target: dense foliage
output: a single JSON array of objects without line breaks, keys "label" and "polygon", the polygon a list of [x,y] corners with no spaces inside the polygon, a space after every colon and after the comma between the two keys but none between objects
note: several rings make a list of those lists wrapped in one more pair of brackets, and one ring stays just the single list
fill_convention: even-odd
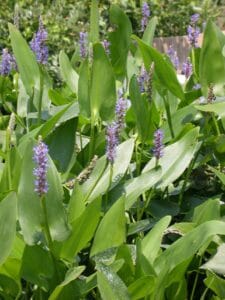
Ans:
[{"label": "dense foliage", "polygon": [[50,59],[47,45],[48,37],[44,20],[39,19],[39,29],[27,42],[16,26],[8,24],[11,48],[3,50],[0,67],[0,146],[0,299],[112,299],[116,300],[137,299],[172,300],[195,299],[225,299],[224,237],[225,135],[225,34],[210,20],[205,26],[203,45],[199,48],[197,42],[200,20],[197,14],[192,16],[187,30],[190,43],[190,54],[183,66],[183,74],[177,74],[177,61],[173,59],[176,53],[161,54],[151,46],[157,23],[156,17],[150,17],[147,3],[143,4],[140,25],[145,30],[138,36],[133,34],[130,20],[121,8],[114,4],[110,8],[108,21],[112,30],[100,38],[98,1],[92,0],[89,33],[82,31],[79,36],[79,48],[71,61],[63,49],[59,54],[59,72],[63,81],[62,87],[56,87],[47,69],[47,63]]}]

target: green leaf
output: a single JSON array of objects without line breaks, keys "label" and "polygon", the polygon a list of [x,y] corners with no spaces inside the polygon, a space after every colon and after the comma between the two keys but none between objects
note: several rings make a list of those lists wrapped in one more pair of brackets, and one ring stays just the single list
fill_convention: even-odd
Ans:
[{"label": "green leaf", "polygon": [[224,186],[225,184],[225,174],[214,168],[210,166],[209,165],[210,168],[220,180],[223,184]]},{"label": "green leaf", "polygon": [[71,234],[67,240],[63,244],[61,251],[60,256],[69,260],[72,260],[79,251],[83,249],[92,238],[94,234],[100,218],[101,212],[101,200],[102,199],[98,198],[87,206],[82,214],[72,222],[71,227]]},{"label": "green leaf", "polygon": [[202,105],[195,105],[195,108],[201,111],[206,112],[213,112],[222,118],[225,117],[225,102],[219,102],[217,103],[208,104]]},{"label": "green leaf", "polygon": [[[225,297],[225,280],[220,277],[217,276],[217,275],[210,272],[210,274],[208,271],[207,277],[204,281],[205,285],[215,293],[219,298],[218,300],[220,299],[224,299]],[[225,261],[221,262],[224,263],[224,262]]]},{"label": "green leaf", "polygon": [[[205,91],[206,96],[207,94],[207,87],[211,84],[219,84],[223,85],[225,80],[225,62],[224,58],[222,54],[222,48],[220,42],[218,38],[216,26],[209,20],[207,23],[204,33],[204,36],[202,48],[200,56],[200,82]],[[208,62],[213,58],[213,64]]]},{"label": "green leaf", "polygon": [[[175,143],[165,147],[163,157],[159,159],[159,164],[162,169],[161,177],[157,187],[164,188],[181,176],[185,170],[189,165],[195,154],[198,147],[197,139],[199,131],[198,127],[191,130],[187,133],[179,140]],[[155,168],[156,161],[153,157],[148,164],[147,163],[145,167],[142,172],[143,174],[146,172]]]},{"label": "green leaf", "polygon": [[142,142],[145,142],[148,137],[151,136],[151,131],[154,131],[154,127],[152,123],[152,119],[150,107],[150,104],[146,98],[141,96],[139,86],[137,80],[135,76],[134,75],[131,79],[130,84],[130,97],[134,114],[136,118],[136,122],[139,135],[141,138]]},{"label": "green leaf", "polygon": [[153,292],[154,288],[155,280],[154,276],[144,276],[139,278],[130,285],[129,284],[128,290],[130,294],[132,300],[136,300],[145,298],[145,297]]},{"label": "green leaf", "polygon": [[165,230],[168,226],[171,220],[171,216],[166,216],[160,220],[150,231],[144,238],[141,243],[142,252],[152,265],[157,256],[159,252],[161,245],[161,241]]},{"label": "green leaf", "polygon": [[152,62],[152,60],[155,64],[155,71],[157,76],[160,81],[161,84],[173,94],[182,100],[184,100],[184,93],[181,86],[180,85],[174,70],[172,66],[164,59],[163,55],[154,48],[144,43],[143,41],[136,37],[134,37],[138,44],[141,51],[145,66],[148,71]]},{"label": "green leaf", "polygon": [[122,79],[126,76],[127,60],[131,39],[130,38],[132,33],[132,29],[130,21],[128,17],[121,8],[116,5],[112,5],[110,9],[110,23],[115,29],[113,32],[109,33],[110,46],[111,60],[114,71],[118,79]]},{"label": "green leaf", "polygon": [[99,20],[98,3],[100,1],[96,0],[92,0],[91,3],[90,21],[90,41],[93,43],[95,43],[99,41]]},{"label": "green leaf", "polygon": [[[100,179],[99,177],[105,167],[106,163],[106,155],[100,158],[97,162],[95,167],[89,179],[81,186],[81,190],[84,195],[88,195],[91,192],[87,200],[90,202],[99,196],[103,194],[108,190],[110,175],[110,166],[107,167]],[[115,161],[113,166],[112,187],[115,187],[124,175],[129,165],[132,156],[134,145],[134,139],[129,139],[124,142],[117,147],[117,152]]]},{"label": "green leaf", "polygon": [[144,42],[148,45],[152,45],[153,40],[155,32],[156,27],[158,23],[158,20],[156,16],[152,17],[154,18],[151,18],[144,32],[142,40]]},{"label": "green leaf", "polygon": [[[20,225],[23,233],[24,239],[28,245],[32,245],[40,239],[40,234],[42,230],[42,213],[39,196],[34,191],[34,180],[33,169],[35,166],[33,160],[33,152],[34,142],[30,141],[27,146],[22,163],[20,183],[18,189],[18,209]],[[50,157],[48,157],[48,168],[47,179],[49,186],[49,190],[46,195],[46,199],[48,222],[51,234],[53,240],[64,240],[68,235],[68,231],[65,213],[62,201],[63,199],[63,191],[59,175]]]},{"label": "green leaf", "polygon": [[206,269],[214,272],[218,274],[223,275],[225,274],[225,267],[224,263],[225,255],[225,244],[223,244],[219,246],[217,250],[217,253],[204,264],[200,267],[203,269]]},{"label": "green leaf", "polygon": [[50,253],[45,250],[40,246],[26,246],[23,254],[21,272],[21,277],[31,283],[36,284],[40,287],[44,289],[46,292],[50,287],[50,279],[51,281],[54,274],[54,269],[52,259],[50,255]]},{"label": "green leaf", "polygon": [[16,232],[17,207],[17,203],[16,194],[12,192],[5,198],[0,202],[0,243],[1,247],[0,256],[0,265],[2,265],[9,255],[12,249],[15,238]]},{"label": "green leaf", "polygon": [[152,187],[158,182],[161,177],[161,170],[159,167],[158,169],[154,169],[144,173],[137,177],[129,180],[124,185],[126,201],[125,203],[126,207],[126,209],[129,209],[135,202],[140,195],[148,190]]},{"label": "green leaf", "polygon": [[93,64],[91,78],[91,88],[90,93],[91,105],[92,121],[96,121],[96,119],[100,116],[102,120],[110,120],[113,118],[114,114],[116,98],[115,81],[112,68],[107,56],[102,45],[100,43],[96,43],[93,47]]},{"label": "green leaf", "polygon": [[17,64],[20,74],[22,80],[25,88],[28,95],[31,96],[34,88],[39,89],[40,85],[40,76],[39,67],[37,63],[36,59],[33,53],[23,37],[15,26],[11,24],[9,24],[9,29],[11,41],[13,52],[15,56]]},{"label": "green leaf", "polygon": [[216,199],[210,199],[198,206],[194,209],[194,213],[192,221],[198,225],[199,225],[207,221],[214,220],[219,220],[220,218],[220,199],[218,198]]},{"label": "green leaf", "polygon": [[90,257],[105,250],[109,248],[116,247],[122,244],[125,240],[125,227],[126,221],[125,216],[124,197],[119,198],[104,216],[96,232],[91,250]]},{"label": "green leaf", "polygon": [[78,85],[78,97],[80,112],[84,116],[89,118],[91,116],[90,99],[90,81],[89,66],[88,59],[87,59],[82,62],[80,69]]},{"label": "green leaf", "polygon": [[129,296],[127,288],[123,282],[117,274],[110,269],[112,268],[105,266],[104,266],[98,271],[97,272],[97,278],[98,288],[100,292],[102,299],[103,300],[130,300],[130,296]]},{"label": "green leaf", "polygon": [[68,57],[63,50],[61,50],[59,55],[59,59],[60,71],[62,78],[66,83],[69,87],[73,93],[77,93],[78,89],[78,81],[79,77],[75,70],[73,68]]},{"label": "green leaf", "polygon": [[68,270],[65,277],[64,281],[57,286],[51,294],[49,298],[47,299],[52,300],[57,300],[58,298],[58,297],[64,288],[66,286],[72,281],[74,280],[81,275],[81,274],[85,269],[85,267],[83,266],[79,266]]}]

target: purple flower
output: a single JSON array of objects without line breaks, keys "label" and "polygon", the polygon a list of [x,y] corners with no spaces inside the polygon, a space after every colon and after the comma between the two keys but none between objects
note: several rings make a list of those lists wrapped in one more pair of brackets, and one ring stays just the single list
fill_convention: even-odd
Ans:
[{"label": "purple flower", "polygon": [[182,68],[182,74],[184,74],[186,78],[186,79],[190,77],[192,73],[192,65],[189,58],[187,58],[186,62],[183,63]]},{"label": "purple flower", "polygon": [[144,66],[142,66],[140,72],[140,73],[137,79],[137,80],[139,84],[141,94],[142,93],[146,91],[146,86],[149,80],[149,75],[146,70]]},{"label": "purple flower", "polygon": [[200,15],[197,13],[196,13],[192,15],[190,19],[191,23],[192,24],[198,23],[197,22],[199,19]]},{"label": "purple flower", "polygon": [[150,13],[149,4],[148,6],[147,2],[144,2],[142,6],[142,12],[141,27],[141,31],[143,32],[147,26],[149,17],[150,17]]},{"label": "purple flower", "polygon": [[112,122],[114,123],[109,124],[106,129],[106,140],[107,144],[106,149],[106,154],[108,161],[112,164],[113,164],[116,156],[116,147],[118,144],[118,125],[116,122]]},{"label": "purple flower", "polygon": [[190,24],[187,29],[188,38],[189,42],[193,48],[198,48],[198,39],[200,32],[200,31],[199,27],[196,26],[196,22],[197,22],[199,18],[199,14],[195,14],[191,16]]},{"label": "purple flower", "polygon": [[88,45],[88,34],[85,32],[80,32],[79,46],[80,48],[80,55],[82,58],[86,58],[88,53],[87,49]]},{"label": "purple flower", "polygon": [[118,133],[123,129],[125,125],[124,120],[126,112],[127,106],[127,101],[128,100],[124,99],[122,90],[119,90],[118,95],[118,99],[116,105],[115,111],[116,117],[116,121],[117,125]]},{"label": "purple flower", "polygon": [[179,57],[178,59],[177,53],[174,49],[172,45],[170,45],[167,51],[167,54],[169,57],[176,70],[179,68]]},{"label": "purple flower", "polygon": [[12,55],[9,53],[7,48],[6,48],[2,50],[2,57],[0,67],[0,74],[4,76],[10,75],[9,74],[13,68],[13,63],[14,59]]},{"label": "purple flower", "polygon": [[43,142],[41,136],[39,136],[38,143],[38,145],[33,148],[34,156],[33,154],[33,159],[35,162],[37,167],[33,169],[33,173],[36,178],[34,184],[35,182],[35,192],[37,192],[39,196],[40,197],[41,197],[46,194],[48,190],[47,175],[48,159],[47,155],[48,153],[48,149],[47,145]]},{"label": "purple flower", "polygon": [[47,63],[48,59],[48,48],[46,45],[47,38],[48,36],[47,32],[44,27],[41,18],[39,20],[39,28],[36,34],[34,34],[33,38],[30,43],[30,46],[33,52],[35,53],[37,61],[43,65]]},{"label": "purple flower", "polygon": [[164,137],[162,130],[158,129],[157,129],[154,134],[154,144],[153,153],[157,160],[163,156],[163,151],[164,147],[163,142],[163,135]]},{"label": "purple flower", "polygon": [[201,84],[198,83],[194,85],[193,88],[195,90],[201,89]]},{"label": "purple flower", "polygon": [[102,44],[104,48],[107,55],[110,55],[110,51],[109,46],[110,48],[110,42],[106,39],[105,38],[102,42]]}]

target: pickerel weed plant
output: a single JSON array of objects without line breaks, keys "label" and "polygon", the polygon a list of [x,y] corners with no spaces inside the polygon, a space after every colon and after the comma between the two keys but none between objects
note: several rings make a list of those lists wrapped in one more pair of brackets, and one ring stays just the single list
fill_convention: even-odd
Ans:
[{"label": "pickerel weed plant", "polygon": [[51,40],[40,18],[39,28],[30,41],[25,40],[16,26],[9,24],[11,48],[2,50],[0,69],[0,146],[0,299],[63,299],[144,300],[225,299],[224,235],[225,137],[225,60],[224,56],[225,36],[211,20],[206,24],[202,45],[198,44],[198,15],[191,16],[191,25],[187,28],[191,51],[183,66],[184,84],[179,81],[177,52],[171,45],[167,54],[163,54],[151,45],[157,22],[156,18],[150,18],[150,3],[142,2],[141,39],[132,34],[132,26],[128,17],[118,5],[111,5],[109,13],[110,30],[104,38],[99,33],[99,1],[93,0],[91,4],[89,32],[82,31],[73,57],[68,57],[63,48],[59,54],[59,73],[63,82],[62,86],[57,86],[46,69],[50,62],[47,44]]}]

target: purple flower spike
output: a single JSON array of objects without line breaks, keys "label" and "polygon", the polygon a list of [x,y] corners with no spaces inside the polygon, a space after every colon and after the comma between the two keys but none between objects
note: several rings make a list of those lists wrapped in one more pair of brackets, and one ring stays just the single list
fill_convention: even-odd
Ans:
[{"label": "purple flower spike", "polygon": [[106,154],[108,161],[112,164],[113,164],[116,156],[116,147],[118,144],[118,124],[115,122],[113,122],[113,123],[107,126],[106,131],[106,140],[107,144],[106,149]]},{"label": "purple flower spike", "polygon": [[142,6],[142,14],[141,27],[141,31],[144,32],[144,31],[147,26],[149,17],[150,17],[150,13],[149,4],[148,6],[147,2],[144,2]]},{"label": "purple flower spike", "polygon": [[197,13],[196,13],[192,15],[190,19],[191,23],[192,24],[198,23],[197,22],[199,19],[200,15]]},{"label": "purple flower spike", "polygon": [[39,20],[39,28],[36,34],[34,34],[33,38],[30,43],[31,50],[33,51],[36,56],[37,61],[42,64],[47,64],[48,58],[48,48],[46,45],[47,38],[48,36],[47,32],[44,27],[41,18]]},{"label": "purple flower spike", "polygon": [[88,43],[88,34],[85,32],[80,32],[80,38],[79,42],[80,50],[80,55],[82,58],[86,58],[88,53],[87,49]]},{"label": "purple flower spike", "polygon": [[127,108],[127,101],[128,100],[124,99],[122,90],[119,90],[118,95],[118,99],[117,101],[115,110],[116,118],[118,133],[122,130],[125,126],[124,120]]},{"label": "purple flower spike", "polygon": [[157,129],[154,134],[154,144],[153,153],[157,160],[163,156],[163,151],[164,147],[163,142],[163,135],[164,137],[162,130],[158,129]]},{"label": "purple flower spike", "polygon": [[170,45],[168,51],[167,49],[167,54],[169,57],[176,70],[178,70],[179,66],[179,59],[177,55],[177,53],[174,49],[172,45]]},{"label": "purple flower spike", "polygon": [[34,156],[33,154],[33,159],[38,167],[34,168],[33,173],[36,179],[35,180],[35,192],[37,192],[38,196],[41,197],[46,194],[48,190],[47,175],[48,159],[47,155],[48,153],[48,149],[47,145],[43,142],[41,136],[40,136],[38,141],[38,145],[33,148]]},{"label": "purple flower spike", "polygon": [[106,39],[105,38],[102,42],[102,44],[104,48],[107,55],[110,55],[110,51],[109,46],[110,48],[110,42]]},{"label": "purple flower spike", "polygon": [[192,73],[192,65],[189,58],[187,58],[186,62],[183,63],[182,68],[182,74],[184,74],[187,80],[191,75]]},{"label": "purple flower spike", "polygon": [[0,74],[4,76],[10,75],[8,74],[10,73],[12,69],[12,65],[13,59],[12,55],[9,53],[7,48],[6,48],[2,50],[2,58],[0,68]]},{"label": "purple flower spike", "polygon": [[144,66],[142,66],[140,71],[140,75],[138,76],[137,80],[139,84],[141,94],[142,92],[143,94],[146,90],[146,88],[145,87],[149,80],[149,75],[146,70]]},{"label": "purple flower spike", "polygon": [[187,33],[189,42],[193,48],[198,48],[198,40],[200,32],[199,26],[198,28],[196,25],[196,24],[199,19],[199,14],[195,14],[191,16],[190,24],[187,29]]}]

